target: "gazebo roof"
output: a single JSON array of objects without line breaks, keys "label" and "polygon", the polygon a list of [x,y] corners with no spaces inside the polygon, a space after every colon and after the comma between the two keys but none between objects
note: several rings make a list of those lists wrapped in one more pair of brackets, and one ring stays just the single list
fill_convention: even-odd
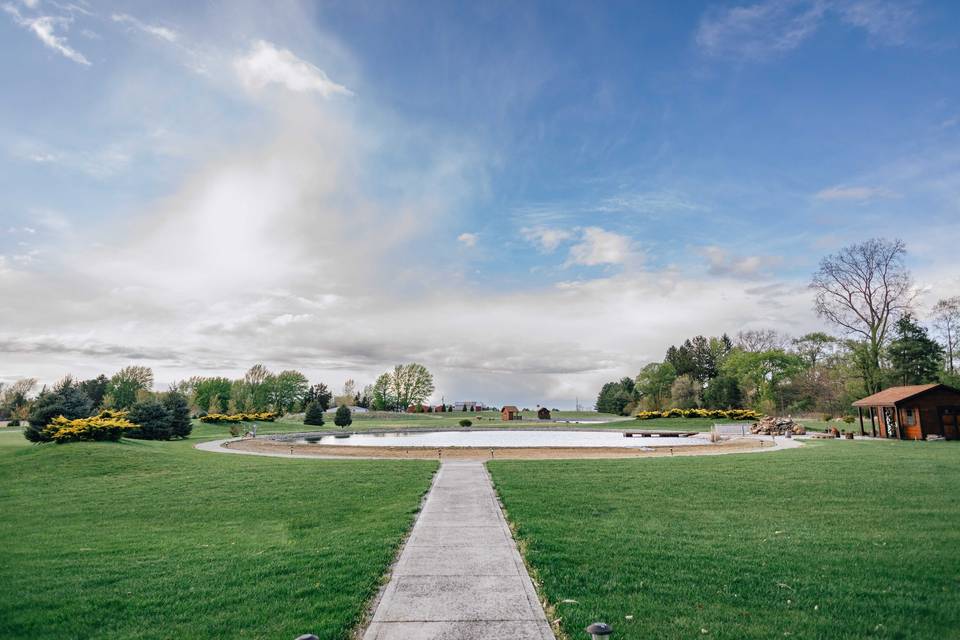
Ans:
[{"label": "gazebo roof", "polygon": [[945,385],[935,383],[933,384],[915,385],[892,387],[866,397],[854,402],[853,406],[861,407],[878,406],[891,406],[908,399],[939,387],[950,388]]}]

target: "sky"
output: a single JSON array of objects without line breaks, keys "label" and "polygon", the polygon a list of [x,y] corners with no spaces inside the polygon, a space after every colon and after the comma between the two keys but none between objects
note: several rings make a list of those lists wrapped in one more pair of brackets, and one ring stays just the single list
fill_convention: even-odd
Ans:
[{"label": "sky", "polygon": [[365,384],[398,362],[420,361],[433,371],[439,399],[558,407],[591,406],[603,382],[636,372],[686,337],[769,327],[791,335],[822,329],[807,285],[822,256],[869,237],[903,238],[918,290],[921,319],[936,300],[960,291],[960,3],[929,0],[743,0],[731,2],[245,2],[103,2],[96,0],[0,0],[0,379],[86,377],[136,363],[153,367],[158,388],[195,374],[237,377],[258,361],[275,370],[296,368],[336,389],[349,377]]}]

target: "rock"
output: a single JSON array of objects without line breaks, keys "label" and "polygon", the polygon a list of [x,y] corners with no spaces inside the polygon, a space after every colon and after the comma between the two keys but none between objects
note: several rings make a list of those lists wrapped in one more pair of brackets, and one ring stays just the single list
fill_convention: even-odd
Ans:
[{"label": "rock", "polygon": [[299,636],[294,640],[319,640],[318,636],[317,636],[313,634],[303,634]]},{"label": "rock", "polygon": [[765,416],[751,426],[751,434],[768,435],[783,435],[789,433],[793,435],[804,435],[806,431],[802,424],[796,423],[791,418]]}]

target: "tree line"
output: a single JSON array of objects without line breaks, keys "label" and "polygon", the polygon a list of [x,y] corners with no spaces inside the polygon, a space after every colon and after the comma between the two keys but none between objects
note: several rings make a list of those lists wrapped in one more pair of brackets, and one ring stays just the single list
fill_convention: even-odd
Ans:
[{"label": "tree line", "polygon": [[598,411],[628,415],[641,410],[685,409],[698,407],[713,409],[750,408],[770,414],[813,412],[834,415],[849,413],[852,401],[891,386],[942,382],[955,387],[960,386],[958,343],[960,331],[960,295],[941,299],[934,305],[925,325],[916,316],[916,288],[903,260],[907,250],[901,240],[873,239],[847,247],[823,259],[810,282],[817,314],[836,330],[836,335],[819,331],[792,338],[771,329],[740,331],[733,340],[726,334],[713,337],[698,335],[668,348],[662,361],[647,364],[634,378],[627,377],[604,384],[595,403]]},{"label": "tree line", "polygon": [[[240,378],[195,376],[172,384],[166,392],[153,391],[154,374],[148,366],[126,366],[109,377],[103,374],[87,380],[76,380],[70,375],[33,395],[38,380],[32,378],[20,380],[8,385],[0,384],[0,419],[9,420],[15,426],[27,421],[31,429],[41,430],[58,416],[74,419],[89,417],[105,410],[128,412],[130,420],[138,424],[136,418],[152,426],[143,430],[162,439],[187,436],[189,431],[182,421],[212,413],[228,414],[270,412],[281,414],[305,412],[309,409],[322,412],[333,406],[354,406],[384,410],[405,410],[408,405],[423,403],[434,391],[432,374],[420,363],[401,364],[380,376],[375,384],[361,387],[352,379],[346,380],[340,393],[334,394],[324,382],[311,384],[303,372],[286,370],[274,373],[261,364],[254,365]],[[169,413],[169,429],[162,426]]]}]

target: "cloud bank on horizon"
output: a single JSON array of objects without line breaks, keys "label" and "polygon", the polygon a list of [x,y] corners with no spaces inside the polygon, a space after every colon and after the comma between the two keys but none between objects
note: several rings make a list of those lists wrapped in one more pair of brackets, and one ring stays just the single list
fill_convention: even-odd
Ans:
[{"label": "cloud bank on horizon", "polygon": [[96,375],[132,363],[151,365],[162,383],[193,375],[239,375],[253,363],[297,368],[336,387],[348,377],[367,382],[397,362],[420,360],[436,373],[439,397],[569,407],[576,398],[589,405],[603,381],[632,374],[687,336],[768,327],[795,334],[820,328],[806,284],[821,255],[872,235],[905,239],[924,305],[960,292],[956,252],[930,249],[960,231],[960,49],[956,40],[960,9],[951,3],[872,0],[767,0],[665,7],[528,4],[518,7],[287,4],[268,10],[253,2],[145,6],[117,3],[7,0],[0,5],[0,67],[8,89],[0,108],[0,297],[6,301],[0,332],[0,379]]}]

